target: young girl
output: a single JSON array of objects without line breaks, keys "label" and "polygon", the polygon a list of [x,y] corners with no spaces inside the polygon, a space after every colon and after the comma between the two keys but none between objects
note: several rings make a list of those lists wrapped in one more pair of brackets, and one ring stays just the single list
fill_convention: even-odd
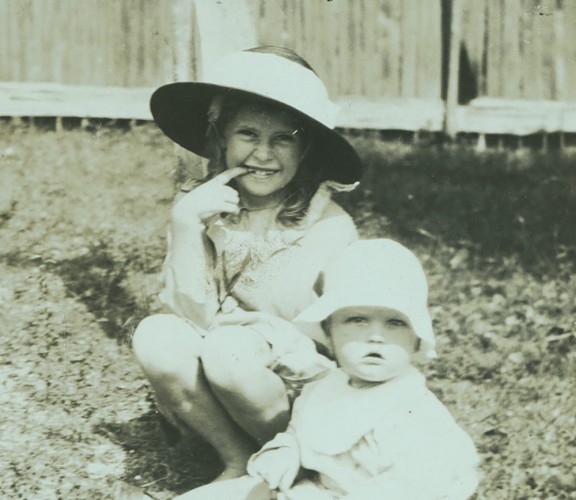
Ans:
[{"label": "young girl", "polygon": [[330,101],[323,83],[304,60],[287,48],[263,47],[229,55],[205,70],[203,82],[173,83],[159,88],[151,98],[151,108],[155,121],[167,136],[185,148],[209,159],[209,174],[180,197],[173,207],[168,250],[163,272],[165,285],[160,297],[171,313],[144,318],[134,334],[133,345],[135,355],[156,393],[158,406],[167,419],[180,430],[194,429],[218,450],[225,466],[220,480],[244,475],[248,458],[259,446],[287,427],[292,399],[304,383],[322,376],[331,363],[317,352],[313,339],[320,344],[325,340],[319,327],[309,328],[304,336],[290,321],[314,300],[312,285],[319,271],[331,258],[358,237],[352,220],[330,197],[332,191],[353,186],[361,176],[361,163],[354,149],[333,130],[336,108]]}]

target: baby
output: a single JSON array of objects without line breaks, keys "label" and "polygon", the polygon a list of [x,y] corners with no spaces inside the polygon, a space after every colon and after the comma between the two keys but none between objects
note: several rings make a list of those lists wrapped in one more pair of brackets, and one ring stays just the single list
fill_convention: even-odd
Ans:
[{"label": "baby", "polygon": [[[288,500],[326,500],[330,499],[367,500],[401,500],[466,499],[474,493],[478,483],[478,457],[471,439],[456,423],[446,408],[426,387],[424,376],[411,364],[414,360],[434,357],[434,337],[427,307],[427,281],[419,261],[409,250],[392,240],[367,240],[352,243],[320,277],[317,284],[321,297],[300,314],[296,321],[321,323],[331,343],[339,368],[323,379],[307,385],[295,404],[289,428],[278,435],[251,458],[248,467],[249,474],[264,479],[270,488],[279,490],[278,498]],[[303,469],[313,472],[306,478],[299,472]]]}]

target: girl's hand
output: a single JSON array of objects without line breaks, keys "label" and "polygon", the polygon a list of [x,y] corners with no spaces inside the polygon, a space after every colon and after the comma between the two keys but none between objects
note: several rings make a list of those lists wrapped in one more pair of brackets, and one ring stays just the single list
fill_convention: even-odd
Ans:
[{"label": "girl's hand", "polygon": [[299,470],[299,460],[298,455],[293,449],[287,448],[276,448],[278,449],[268,450],[254,460],[250,472],[252,475],[256,475],[266,481],[270,489],[278,489],[281,491],[287,491],[293,484]]},{"label": "girl's hand", "polygon": [[187,224],[199,221],[204,223],[210,218],[219,213],[237,213],[239,210],[239,197],[238,192],[227,184],[233,179],[248,172],[248,169],[243,167],[235,167],[221,173],[207,182],[197,187],[190,192],[184,195],[174,206],[172,210],[172,217],[174,222],[180,224]]}]

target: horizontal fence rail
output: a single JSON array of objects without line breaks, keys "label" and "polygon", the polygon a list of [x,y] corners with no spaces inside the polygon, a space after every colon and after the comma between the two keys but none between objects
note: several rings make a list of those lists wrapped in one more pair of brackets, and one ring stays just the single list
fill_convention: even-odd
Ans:
[{"label": "horizontal fence rail", "polygon": [[[152,120],[148,102],[154,88],[91,87],[87,86],[68,86],[56,84],[25,84],[0,82],[0,117],[47,117],[58,116],[65,117]],[[569,132],[576,133],[576,103],[568,103],[549,101],[530,102],[526,101],[480,98],[467,105],[456,108],[458,131],[467,133],[529,135],[539,133]],[[342,98],[335,100],[341,109],[336,124],[339,128],[385,130],[424,131],[439,132],[443,130],[445,108],[443,100],[407,99],[389,99],[371,100],[359,98]]]}]

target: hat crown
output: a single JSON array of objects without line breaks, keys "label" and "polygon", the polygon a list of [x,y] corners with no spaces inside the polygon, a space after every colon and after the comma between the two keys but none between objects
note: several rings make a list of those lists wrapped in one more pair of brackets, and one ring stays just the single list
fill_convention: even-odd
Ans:
[{"label": "hat crown", "polygon": [[213,63],[206,65],[201,82],[256,94],[289,106],[332,129],[335,125],[338,108],[329,98],[327,89],[321,79],[312,71],[279,55],[257,52],[243,51],[223,56]]},{"label": "hat crown", "polygon": [[398,299],[413,301],[419,305],[427,304],[428,288],[426,277],[421,265],[416,256],[409,250],[395,241],[383,239],[358,241],[346,249],[324,273],[324,282],[323,293],[344,293],[352,300],[355,294],[361,297],[373,296],[375,300],[393,295]]}]

